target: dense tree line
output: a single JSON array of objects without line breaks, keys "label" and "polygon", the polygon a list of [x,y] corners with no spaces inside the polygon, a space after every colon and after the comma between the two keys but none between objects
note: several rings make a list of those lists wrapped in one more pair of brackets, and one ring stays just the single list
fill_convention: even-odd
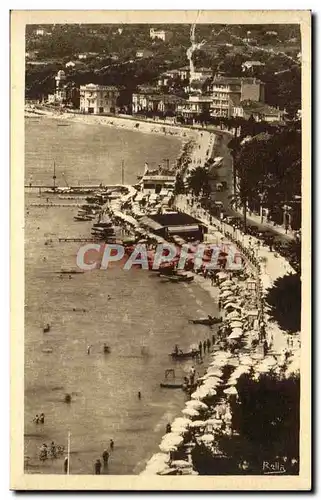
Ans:
[{"label": "dense tree line", "polygon": [[[301,194],[301,131],[298,124],[294,123],[284,128],[276,128],[273,133],[264,132],[247,138],[241,137],[234,140],[230,145],[234,158],[234,167],[238,180],[238,188],[235,201],[242,205],[246,217],[246,210],[258,211],[260,204],[269,209],[272,219],[280,219],[275,222],[282,223],[284,205],[293,204],[293,211],[300,213],[300,202],[294,204],[296,199],[300,200]],[[251,129],[251,122],[247,125]],[[296,221],[299,227],[300,221]]]},{"label": "dense tree line", "polygon": [[263,374],[257,379],[253,378],[253,371],[240,377],[237,384],[238,397],[231,399],[232,425],[235,435],[218,437],[218,447],[222,453],[218,455],[213,455],[210,450],[203,445],[196,445],[192,452],[194,468],[202,475],[231,474],[238,474],[259,475],[263,474],[263,463],[273,464],[276,468],[282,466],[287,475],[295,475],[299,473],[299,441],[300,419],[300,377],[281,378],[272,373]]},{"label": "dense tree line", "polygon": [[[158,39],[152,40],[149,33],[150,25],[141,24],[133,25],[70,24],[70,25],[41,26],[51,35],[35,36],[36,25],[28,25],[26,32],[26,51],[38,50],[38,60],[53,61],[46,69],[27,67],[26,82],[27,97],[34,98],[47,94],[48,88],[47,82],[40,78],[42,72],[52,70],[52,74],[69,60],[77,57],[80,52],[93,53],[86,61],[84,70],[80,68],[70,75],[77,81],[121,85],[132,91],[138,83],[153,83],[162,70],[180,67],[187,64],[186,51],[190,44],[190,25],[155,25],[172,31],[173,37],[168,43]],[[297,26],[287,26],[273,25],[270,30],[278,33],[277,37],[267,34],[269,25],[249,25],[245,26],[209,25],[197,25],[197,39],[207,41],[203,48],[194,54],[196,67],[205,66],[212,68],[213,72],[222,72],[227,76],[255,76],[261,78],[266,84],[266,100],[269,104],[285,108],[291,116],[301,107],[301,95],[300,66],[293,63],[289,57],[270,52],[269,47],[277,47],[293,37],[297,40],[296,47],[300,44],[300,34]],[[248,59],[258,59],[266,65],[248,74],[242,72],[241,64]],[[153,51],[153,60],[148,62],[138,60],[132,65],[127,63],[135,57],[136,51],[143,48]],[[258,46],[267,47],[267,51],[256,51],[243,42],[243,38],[248,36],[248,30]],[[110,58],[112,54],[117,54],[119,64]],[[287,43],[284,50],[291,48],[291,44]]]},{"label": "dense tree line", "polygon": [[270,306],[270,314],[272,318],[274,318],[282,330],[291,333],[297,333],[301,328],[301,280],[299,274],[291,274],[279,278],[274,282],[273,287],[269,289],[266,299],[266,303]]}]

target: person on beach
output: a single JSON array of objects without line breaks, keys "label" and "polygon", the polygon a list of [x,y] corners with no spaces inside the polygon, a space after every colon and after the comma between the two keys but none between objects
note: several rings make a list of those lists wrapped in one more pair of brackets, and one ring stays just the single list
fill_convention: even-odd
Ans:
[{"label": "person on beach", "polygon": [[174,352],[177,356],[179,352],[179,348],[177,344],[176,344],[174,348]]},{"label": "person on beach", "polygon": [[97,459],[94,465],[95,470],[95,474],[98,475],[100,475],[101,471],[101,467],[102,465],[100,459]]},{"label": "person on beach", "polygon": [[55,445],[54,441],[52,441],[50,447],[50,454],[52,458],[57,458],[56,446]]},{"label": "person on beach", "polygon": [[138,391],[138,399],[141,400],[141,393],[142,392]]},{"label": "person on beach", "polygon": [[109,456],[109,452],[106,450],[104,450],[102,454],[102,456],[104,467],[107,467],[108,466]]},{"label": "person on beach", "polygon": [[87,355],[90,355],[91,351],[91,347],[93,346],[89,345],[87,347]]},{"label": "person on beach", "polygon": [[167,423],[166,428],[166,433],[170,433],[171,431],[171,427],[170,423]]},{"label": "person on beach", "polygon": [[203,348],[204,353],[205,355],[206,351],[207,344],[205,339],[203,343]]},{"label": "person on beach", "polygon": [[202,355],[202,343],[200,340],[199,345],[199,351],[201,357]]},{"label": "person on beach", "polygon": [[264,340],[263,347],[263,352],[264,356],[266,356],[268,352],[268,344],[266,340]]},{"label": "person on beach", "polygon": [[215,343],[215,336],[216,335],[212,334],[212,343],[213,347]]},{"label": "person on beach", "polygon": [[113,450],[114,450],[114,443],[113,439],[110,439],[110,449]]},{"label": "person on beach", "polygon": [[37,425],[39,422],[39,417],[37,413],[35,417],[33,420],[33,423],[34,421]]},{"label": "person on beach", "polygon": [[45,417],[44,413],[41,413],[39,419],[40,423],[43,424],[44,424],[45,418]]},{"label": "person on beach", "polygon": [[45,443],[41,446],[40,450],[40,453],[39,458],[42,462],[43,461],[47,460],[48,456],[48,449],[46,444]]},{"label": "person on beach", "polygon": [[208,353],[210,351],[211,343],[210,339],[207,339],[207,347]]}]

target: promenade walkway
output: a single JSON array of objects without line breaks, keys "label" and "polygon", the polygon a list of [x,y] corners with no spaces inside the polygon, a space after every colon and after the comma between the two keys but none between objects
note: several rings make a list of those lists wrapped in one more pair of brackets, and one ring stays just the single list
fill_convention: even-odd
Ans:
[{"label": "promenade walkway", "polygon": [[[288,262],[274,251],[271,252],[268,247],[262,245],[260,241],[252,236],[246,235],[237,229],[233,229],[233,227],[221,222],[208,214],[204,209],[192,205],[192,196],[179,195],[176,199],[175,204],[176,208],[197,218],[205,224],[208,228],[209,232],[218,236],[220,234],[222,238],[228,237],[234,240],[239,247],[241,251],[245,249],[252,252],[253,256],[260,264],[260,274],[263,290],[263,294],[271,287],[276,279],[285,275],[290,274],[295,272]],[[277,355],[281,355],[287,348],[292,339],[287,333],[281,330],[276,323],[272,321],[267,312],[267,336],[271,343],[271,352]],[[299,349],[299,340],[294,347]]]}]

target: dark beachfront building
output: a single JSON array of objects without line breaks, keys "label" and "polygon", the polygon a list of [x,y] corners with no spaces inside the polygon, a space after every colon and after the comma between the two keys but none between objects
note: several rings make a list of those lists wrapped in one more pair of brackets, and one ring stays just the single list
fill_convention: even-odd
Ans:
[{"label": "dark beachfront building", "polygon": [[207,231],[206,226],[200,221],[191,216],[184,213],[174,212],[151,215],[142,218],[140,222],[152,232],[167,239],[170,239],[174,236],[178,236],[187,241],[203,241],[204,235]]}]

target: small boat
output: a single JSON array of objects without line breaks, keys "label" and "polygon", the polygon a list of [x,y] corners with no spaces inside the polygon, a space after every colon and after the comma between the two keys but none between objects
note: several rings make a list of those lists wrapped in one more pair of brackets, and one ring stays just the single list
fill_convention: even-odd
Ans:
[{"label": "small boat", "polygon": [[112,226],[112,222],[110,221],[108,222],[98,222],[93,224],[93,227],[106,228],[110,227]]},{"label": "small boat", "polygon": [[74,219],[76,221],[88,221],[92,220],[92,217],[86,216],[75,216]]},{"label": "small boat", "polygon": [[194,276],[189,276],[177,275],[173,274],[175,275],[162,275],[162,278],[165,278],[170,281],[175,282],[190,282],[194,280]]},{"label": "small boat", "polygon": [[193,350],[185,352],[181,351],[177,352],[179,353],[173,352],[169,355],[174,359],[179,359],[194,358],[200,355],[198,350]]},{"label": "small boat", "polygon": [[215,317],[211,318],[207,317],[208,318],[202,318],[193,320],[189,320],[189,323],[198,324],[209,326],[222,322],[222,318],[219,318]]},{"label": "small boat", "polygon": [[73,269],[63,269],[57,273],[62,274],[83,274],[84,272],[83,270]]},{"label": "small boat", "polygon": [[178,389],[182,389],[183,387],[183,383],[172,381],[174,382],[164,382],[160,383],[160,387],[163,388]]}]

